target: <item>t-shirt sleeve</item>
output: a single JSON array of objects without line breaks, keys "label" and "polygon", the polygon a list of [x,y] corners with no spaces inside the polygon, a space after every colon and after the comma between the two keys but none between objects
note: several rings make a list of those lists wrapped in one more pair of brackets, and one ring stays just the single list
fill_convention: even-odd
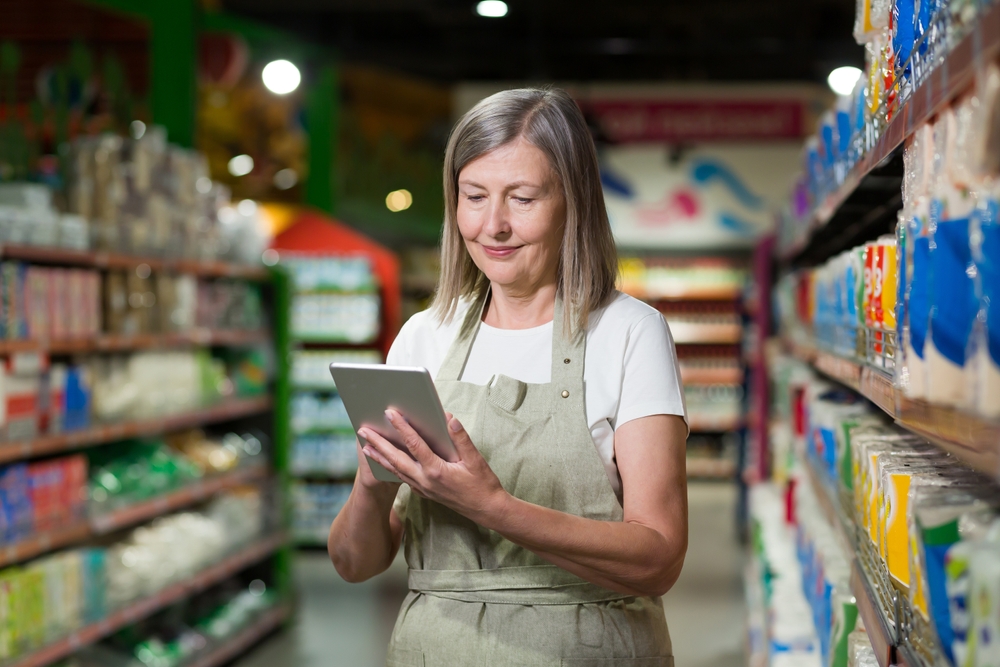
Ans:
[{"label": "t-shirt sleeve", "polygon": [[625,351],[621,395],[614,424],[615,429],[632,420],[657,414],[680,415],[687,422],[686,408],[675,346],[666,321],[660,313],[650,313],[638,321],[630,332]]}]

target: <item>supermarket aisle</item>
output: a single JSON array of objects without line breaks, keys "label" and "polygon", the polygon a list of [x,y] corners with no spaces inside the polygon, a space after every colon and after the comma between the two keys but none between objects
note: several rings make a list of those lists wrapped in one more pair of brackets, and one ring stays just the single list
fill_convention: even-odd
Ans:
[{"label": "supermarket aisle", "polygon": [[[744,611],[741,577],[743,554],[734,536],[733,520],[736,492],[731,484],[692,484],[689,493],[691,530],[689,551],[682,577],[664,601],[673,639],[677,667],[735,667],[743,664]],[[235,667],[379,667],[384,664],[385,646],[405,591],[406,575],[402,560],[378,579],[355,586],[340,580],[325,554],[318,551],[300,553],[296,563],[296,577],[302,597],[297,623],[290,631],[274,637]]]}]

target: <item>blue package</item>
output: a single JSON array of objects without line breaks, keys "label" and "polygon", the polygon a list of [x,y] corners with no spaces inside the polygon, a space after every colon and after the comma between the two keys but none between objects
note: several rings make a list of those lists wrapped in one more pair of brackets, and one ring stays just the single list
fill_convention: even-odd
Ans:
[{"label": "blue package", "polygon": [[912,271],[907,286],[907,292],[906,305],[911,346],[918,357],[924,360],[924,346],[929,325],[930,305],[928,292],[930,277],[929,273],[930,237],[914,230],[919,224],[919,220],[915,217],[911,226],[912,254]]},{"label": "blue package", "polygon": [[13,542],[24,538],[32,532],[34,512],[30,497],[28,467],[26,463],[19,463],[8,466],[0,471],[0,500],[5,516],[6,531],[2,537],[5,542]]},{"label": "blue package", "polygon": [[945,557],[952,543],[932,544],[926,544],[926,537],[923,545],[928,587],[928,597],[929,609],[940,644],[950,663],[954,665],[954,657],[952,649],[954,638],[954,632],[952,628],[945,570]]},{"label": "blue package", "polygon": [[994,297],[1000,298],[1000,225],[998,221],[998,200],[992,197],[984,197],[977,208],[976,215],[978,219],[981,235],[981,247],[976,259],[976,265],[981,287],[981,304],[984,311],[986,324],[988,351],[994,363],[1000,365],[1000,308],[990,307]]},{"label": "blue package", "polygon": [[75,430],[85,428],[90,425],[90,405],[91,401],[90,390],[85,381],[84,368],[77,366],[67,368],[66,378],[64,428],[68,430]]},{"label": "blue package", "polygon": [[971,251],[969,233],[969,217],[937,221],[929,257],[929,268],[932,278],[929,282],[930,326],[935,347],[944,357],[957,366],[964,366],[968,341],[978,309],[974,283],[970,274],[975,271]]},{"label": "blue package", "polygon": [[902,75],[905,80],[910,78],[910,67],[908,61],[914,45],[914,37],[915,5],[914,0],[896,0],[892,9],[894,26],[892,39],[894,58],[894,66],[897,71],[903,69]]},{"label": "blue package", "polygon": [[902,218],[896,229],[897,249],[897,284],[896,309],[897,341],[904,341],[903,333],[905,320],[907,312],[906,301],[908,274],[907,273],[907,244],[908,234],[906,222]]},{"label": "blue package", "polygon": [[821,146],[821,163],[825,171],[832,168],[835,158],[835,141],[834,137],[835,133],[834,119],[828,116],[824,117],[820,128]]}]

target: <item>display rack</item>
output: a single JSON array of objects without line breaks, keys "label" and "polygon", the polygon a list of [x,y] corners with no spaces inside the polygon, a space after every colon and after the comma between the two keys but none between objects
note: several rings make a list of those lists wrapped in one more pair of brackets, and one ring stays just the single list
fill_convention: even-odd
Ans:
[{"label": "display rack", "polygon": [[[885,172],[885,167],[895,157],[905,141],[922,125],[933,118],[942,108],[971,87],[977,71],[986,63],[1000,56],[1000,5],[994,4],[985,8],[969,31],[947,54],[903,102],[892,120],[882,132],[874,146],[861,157],[838,188],[819,202],[807,221],[806,232],[781,252],[784,261],[795,261],[808,254],[814,257],[829,256],[844,247],[826,247],[834,237],[830,237],[831,228],[846,228],[850,218],[858,218],[858,213],[881,219],[879,208],[873,201],[884,203],[886,192],[899,193],[900,176],[895,171]],[[896,205],[886,207],[890,216],[885,219],[895,222],[894,211],[900,207]]]},{"label": "display rack", "polygon": [[225,580],[272,555],[286,544],[287,538],[283,532],[261,539],[186,580],[169,586],[161,591],[132,603],[110,614],[101,620],[74,632],[64,638],[5,664],[5,667],[42,667],[53,663],[84,647],[111,635],[120,629],[145,618],[160,610],[189,597]]},{"label": "display rack", "polygon": [[[37,532],[0,546],[0,568],[24,563],[54,551],[83,544],[92,539],[147,522],[156,518],[197,505],[231,489],[248,486],[273,488],[273,479],[282,477],[285,458],[281,438],[273,437],[273,461],[243,465],[228,472],[205,476],[187,485],[143,501]],[[157,611],[200,592],[274,556],[272,576],[281,600],[290,600],[287,548],[288,539],[282,524],[277,526],[278,532],[263,537],[199,573],[129,605],[48,645],[5,662],[5,666],[41,667],[57,661]],[[10,464],[134,438],[161,435],[212,424],[239,422],[270,431],[268,415],[276,405],[270,393],[261,395],[233,396],[185,412],[112,422],[103,422],[26,439],[0,442],[0,464]],[[41,340],[0,340],[0,356],[16,358],[25,355],[75,356],[166,349],[231,348],[274,344],[274,334],[271,329],[251,330],[197,328],[175,333],[123,335],[102,334],[80,338]],[[209,262],[174,260],[100,252],[89,252],[42,247],[8,245],[0,247],[0,258],[45,265],[112,269],[148,266],[151,271],[260,282],[276,303],[280,300],[272,272],[262,267],[215,261]],[[278,608],[270,610],[236,636],[198,659],[197,665],[220,665],[284,621],[291,611],[284,601]]]},{"label": "display rack", "polygon": [[995,477],[1000,471],[1000,423],[952,408],[910,399],[893,384],[892,377],[882,370],[800,344],[785,342],[786,349],[795,357],[809,364],[828,377],[859,393],[884,411],[900,426],[927,439],[953,454],[971,467]]}]

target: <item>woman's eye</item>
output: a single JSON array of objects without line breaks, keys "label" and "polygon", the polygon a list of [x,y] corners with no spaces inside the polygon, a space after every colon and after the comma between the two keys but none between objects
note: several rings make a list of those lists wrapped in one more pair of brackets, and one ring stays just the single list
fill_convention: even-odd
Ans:
[{"label": "woman's eye", "polygon": [[466,197],[468,201],[473,202],[480,202],[485,198],[481,195],[469,195]]},{"label": "woman's eye", "polygon": [[514,200],[521,204],[528,204],[534,201],[530,198],[515,197]]}]

